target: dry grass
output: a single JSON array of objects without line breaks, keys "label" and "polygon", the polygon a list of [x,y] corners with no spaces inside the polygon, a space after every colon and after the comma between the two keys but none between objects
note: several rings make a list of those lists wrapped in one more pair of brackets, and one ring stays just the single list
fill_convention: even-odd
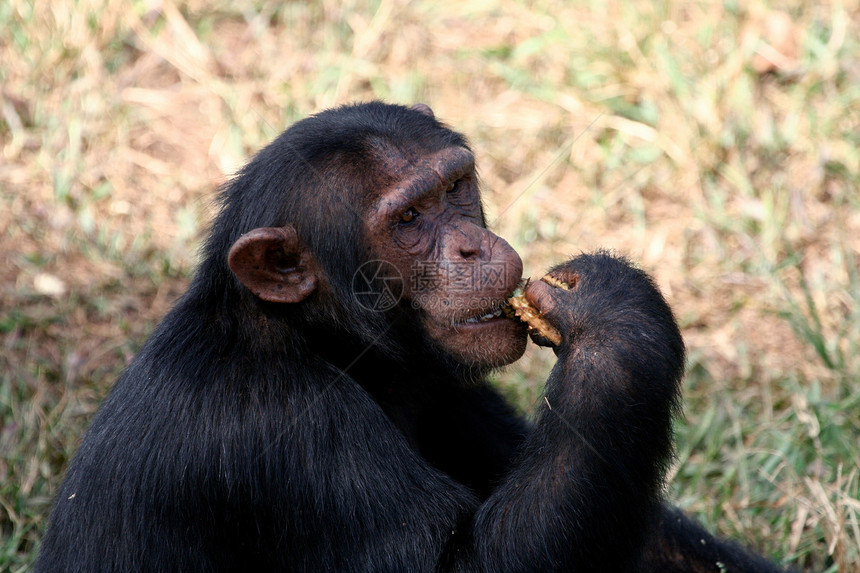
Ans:
[{"label": "dry grass", "polygon": [[[31,559],[62,469],[101,397],[188,280],[213,190],[253,152],[298,118],[331,105],[374,98],[431,104],[437,115],[469,136],[477,153],[493,228],[518,248],[531,274],[578,251],[606,247],[626,253],[655,274],[679,315],[690,352],[685,419],[678,424],[679,454],[669,495],[720,533],[744,539],[775,558],[817,571],[860,570],[860,297],[860,4],[855,0],[828,3],[783,2],[781,13],[760,2],[636,3],[488,0],[473,3],[381,1],[301,3],[80,0],[8,0],[0,6],[0,301],[0,338],[0,570],[24,570]],[[550,357],[535,348],[519,365],[500,375],[499,384],[526,408],[537,398]]]}]

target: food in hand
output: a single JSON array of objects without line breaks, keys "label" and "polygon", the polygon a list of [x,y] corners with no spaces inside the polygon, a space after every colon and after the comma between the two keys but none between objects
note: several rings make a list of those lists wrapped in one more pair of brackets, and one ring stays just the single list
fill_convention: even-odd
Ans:
[{"label": "food in hand", "polygon": [[[559,345],[562,339],[561,333],[527,300],[524,293],[530,279],[524,279],[508,300],[511,309],[514,315],[528,324],[530,333],[535,333],[543,337],[555,346]],[[552,286],[569,291],[568,285],[561,281],[546,274],[541,280]]]}]

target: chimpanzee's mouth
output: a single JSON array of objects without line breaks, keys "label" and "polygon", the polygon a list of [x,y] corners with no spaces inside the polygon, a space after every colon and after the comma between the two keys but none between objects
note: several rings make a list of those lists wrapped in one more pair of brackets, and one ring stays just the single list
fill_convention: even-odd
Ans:
[{"label": "chimpanzee's mouth", "polygon": [[[516,288],[503,299],[494,303],[489,310],[481,314],[475,314],[467,317],[454,320],[454,326],[471,325],[483,324],[500,318],[511,319],[517,319],[516,306],[512,300],[515,299],[522,301],[521,305],[526,302],[524,295],[525,290],[529,283],[529,278],[519,280],[520,281]],[[570,278],[575,284],[576,276],[558,278],[547,273],[541,280],[553,287],[569,290],[568,281],[564,280]]]},{"label": "chimpanzee's mouth", "polygon": [[502,317],[505,313],[505,308],[509,306],[505,304],[506,305],[501,305],[497,308],[481,315],[471,317],[463,320],[461,324],[475,324],[487,322],[494,319]]},{"label": "chimpanzee's mouth", "polygon": [[469,313],[464,317],[458,318],[454,320],[455,326],[462,325],[469,325],[486,323],[501,318],[508,318],[507,309],[509,306],[508,297],[492,300],[484,300],[481,309]]}]

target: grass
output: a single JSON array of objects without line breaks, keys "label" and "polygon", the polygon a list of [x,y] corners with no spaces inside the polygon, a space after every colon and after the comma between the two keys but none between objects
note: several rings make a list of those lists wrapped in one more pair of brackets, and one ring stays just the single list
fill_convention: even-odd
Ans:
[{"label": "grass", "polygon": [[[376,1],[293,3],[194,1],[183,4],[109,0],[11,0],[0,4],[0,405],[0,571],[25,571],[32,560],[63,470],[99,402],[192,274],[200,236],[211,213],[212,191],[252,153],[293,121],[333,104],[375,98],[404,103],[427,101],[441,118],[469,136],[478,156],[492,227],[519,250],[531,274],[582,250],[606,247],[625,253],[653,272],[679,316],[689,351],[684,418],[677,423],[678,453],[667,495],[707,526],[805,570],[850,572],[860,569],[860,378],[860,4],[856,2],[700,2],[628,3],[492,0],[471,3]],[[551,360],[546,352],[533,348],[520,363],[500,374],[497,383],[527,411],[535,403]]]}]

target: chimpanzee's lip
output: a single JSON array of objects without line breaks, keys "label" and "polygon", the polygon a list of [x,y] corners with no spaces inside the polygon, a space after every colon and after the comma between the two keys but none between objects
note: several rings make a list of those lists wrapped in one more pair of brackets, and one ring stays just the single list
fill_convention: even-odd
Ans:
[{"label": "chimpanzee's lip", "polygon": [[464,315],[453,320],[455,326],[463,324],[475,324],[487,322],[498,318],[502,318],[506,316],[505,309],[508,305],[508,297],[504,297],[490,302],[489,305],[482,305],[482,308],[475,311],[464,313]]},{"label": "chimpanzee's lip", "polygon": [[470,317],[459,323],[462,324],[475,324],[488,322],[494,319],[504,317],[503,305],[495,309],[480,315]]}]

